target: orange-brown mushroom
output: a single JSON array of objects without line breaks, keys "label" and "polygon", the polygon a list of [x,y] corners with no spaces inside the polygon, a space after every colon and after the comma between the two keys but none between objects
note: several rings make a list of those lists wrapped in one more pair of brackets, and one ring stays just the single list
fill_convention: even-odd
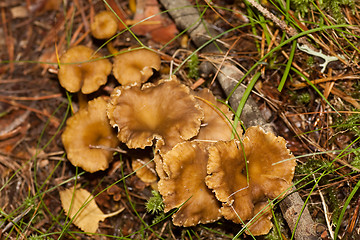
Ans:
[{"label": "orange-brown mushroom", "polygon": [[271,220],[272,216],[271,207],[272,205],[267,202],[260,202],[254,205],[254,215],[252,219],[253,220],[249,220],[246,233],[250,235],[250,233],[257,236],[259,235],[263,235],[268,234],[270,229],[272,228],[272,224]]},{"label": "orange-brown mushroom", "polygon": [[91,24],[90,28],[93,36],[98,39],[108,39],[115,35],[116,32],[118,28],[118,24],[116,18],[112,12],[110,11],[102,11],[95,15],[94,20]]},{"label": "orange-brown mushroom", "polygon": [[[220,141],[209,149],[209,161],[207,169],[208,173],[206,180],[206,185],[215,192],[217,199],[224,203],[221,210],[224,217],[237,223],[245,222],[253,217],[259,210],[260,206],[264,206],[263,203],[268,203],[268,199],[273,199],[282,197],[291,186],[296,163],[293,156],[286,147],[286,141],[281,137],[276,137],[271,133],[266,133],[259,127],[250,127],[245,133],[242,144],[237,140],[225,142]],[[270,230],[271,226],[267,215],[253,224],[252,233],[254,235],[264,234]],[[257,224],[264,227],[263,229],[256,227]],[[247,161],[247,169],[244,162]]]},{"label": "orange-brown mushroom", "polygon": [[[67,124],[62,136],[62,140],[69,160],[74,166],[78,166],[91,173],[101,170],[105,170],[112,159],[112,154],[113,152],[105,148],[113,148],[117,146],[119,142],[108,121],[106,114],[106,109],[107,103],[101,96],[89,102],[86,108],[81,109],[67,120]],[[104,149],[91,148],[93,147],[100,146],[104,148]]]},{"label": "orange-brown mushroom", "polygon": [[118,137],[120,141],[125,143],[130,148],[143,148],[153,145],[154,140],[158,140],[157,146],[162,148],[163,152],[169,150],[178,143],[193,137],[198,133],[203,113],[196,103],[194,97],[189,94],[189,89],[184,85],[175,80],[161,81],[156,85],[150,84],[145,85],[141,88],[133,86],[122,86],[115,88],[111,96],[111,100],[108,106],[108,115],[111,125],[118,128]]},{"label": "orange-brown mushroom", "polygon": [[210,90],[205,88],[195,93],[197,101],[200,106],[204,112],[204,117],[199,133],[195,138],[201,140],[222,140],[224,141],[231,140],[233,134],[234,137],[241,136],[242,132],[240,125],[236,128],[237,134],[233,131],[234,127],[231,125],[233,124],[231,120],[233,116],[232,112],[229,109],[226,105],[217,101],[215,97]]},{"label": "orange-brown mushroom", "polygon": [[139,49],[135,50],[129,49],[129,51],[120,54],[115,57],[113,67],[113,72],[114,76],[121,85],[140,85],[148,80],[153,74],[153,69],[158,70],[160,69],[161,62],[160,58],[158,54],[150,50],[146,49]]},{"label": "orange-brown mushroom", "polygon": [[214,194],[208,188],[205,183],[206,171],[208,156],[207,147],[210,144],[198,141],[186,141],[178,144],[170,151],[163,155],[163,168],[167,176],[159,180],[158,187],[159,191],[163,198],[165,206],[164,212],[167,212],[174,208],[180,208],[173,216],[173,223],[178,226],[183,226],[187,227],[196,225],[200,223],[208,223],[216,221],[221,217],[220,208],[220,202],[216,199]]},{"label": "orange-brown mushroom", "polygon": [[98,53],[94,54],[94,52],[91,48],[84,46],[80,45],[71,48],[64,54],[60,57],[60,68],[58,73],[58,77],[61,85],[63,87],[67,90],[72,93],[81,91],[82,93],[87,94],[91,93],[99,89],[99,87],[107,82],[107,77],[111,71],[111,65],[110,61],[106,59],[93,60],[102,56]]},{"label": "orange-brown mushroom", "polygon": [[133,171],[135,171],[137,177],[141,180],[146,184],[152,184],[158,181],[157,176],[157,175],[155,171],[155,163],[149,158],[141,158],[143,159],[137,158],[133,158],[132,161],[132,167]]}]

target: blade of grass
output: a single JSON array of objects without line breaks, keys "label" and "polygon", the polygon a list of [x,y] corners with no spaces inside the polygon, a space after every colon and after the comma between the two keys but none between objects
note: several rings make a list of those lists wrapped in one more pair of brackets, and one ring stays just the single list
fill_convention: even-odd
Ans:
[{"label": "blade of grass", "polygon": [[[247,100],[253,88],[261,74],[260,72],[257,72],[253,77],[247,87],[240,101],[237,109],[235,115],[234,122],[234,126],[237,126],[238,122],[239,124],[241,114]],[[234,134],[233,133],[232,138],[234,138]]]},{"label": "blade of grass", "polygon": [[293,42],[291,50],[287,64],[280,82],[278,87],[278,91],[281,92],[285,84],[287,77],[288,79],[289,72],[291,68],[293,60],[294,54],[295,56],[295,51],[297,47],[297,40],[293,41]]}]

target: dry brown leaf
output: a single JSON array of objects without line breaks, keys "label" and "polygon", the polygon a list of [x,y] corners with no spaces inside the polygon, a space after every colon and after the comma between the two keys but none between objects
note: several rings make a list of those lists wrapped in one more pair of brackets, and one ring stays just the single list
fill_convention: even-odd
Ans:
[{"label": "dry brown leaf", "polygon": [[118,214],[123,211],[124,207],[115,212],[109,214],[105,214],[100,210],[95,201],[93,196],[85,189],[76,189],[75,191],[73,187],[59,192],[62,206],[67,216],[69,216],[74,224],[78,227],[85,232],[90,233],[96,233],[98,227],[99,221],[105,220],[105,218],[113,216]]},{"label": "dry brown leaf", "polygon": [[160,6],[157,0],[136,0],[136,11],[133,20],[139,23],[130,29],[135,33],[139,35],[148,35],[153,41],[164,44],[168,42],[174,38],[178,32],[175,24],[165,15],[161,14]]}]

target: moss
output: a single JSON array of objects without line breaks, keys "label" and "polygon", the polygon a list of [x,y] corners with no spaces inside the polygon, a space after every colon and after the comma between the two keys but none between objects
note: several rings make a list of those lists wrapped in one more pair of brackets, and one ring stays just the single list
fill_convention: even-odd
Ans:
[{"label": "moss", "polygon": [[341,201],[339,200],[337,190],[333,187],[329,187],[326,191],[327,197],[326,199],[328,203],[329,208],[332,212],[332,222],[335,223],[336,223],[340,214],[341,210]]},{"label": "moss", "polygon": [[149,198],[149,199],[145,205],[147,212],[154,214],[156,214],[163,211],[164,209],[164,204],[161,197],[160,193],[154,190],[152,190],[152,194],[153,196]]},{"label": "moss", "polygon": [[199,78],[199,63],[198,56],[196,54],[192,54],[190,59],[187,63],[188,71],[188,77],[196,80],[197,79]]},{"label": "moss", "polygon": [[289,93],[291,100],[296,102],[297,105],[304,105],[309,103],[311,99],[310,94],[308,92],[298,93],[294,91],[290,91]]},{"label": "moss", "polygon": [[[319,3],[321,9],[329,13],[336,21],[336,22],[341,23],[345,22],[341,9],[342,6],[347,6],[354,10],[355,8],[355,4],[354,0],[320,0]],[[299,13],[304,17],[305,14],[309,12],[309,10],[313,10],[315,9],[314,4],[317,4],[312,0],[290,0],[291,2],[292,9]]]},{"label": "moss", "polygon": [[[338,125],[338,128],[337,126],[336,131],[342,131],[347,130],[352,132],[356,137],[360,137],[360,127],[359,129],[360,123],[360,114],[351,114],[353,115],[349,115],[346,119],[342,118],[337,118],[336,121],[336,125]],[[360,110],[360,109],[354,109],[355,112],[359,112]]]},{"label": "moss", "polygon": [[350,164],[355,167],[358,168],[360,168],[360,147],[353,149],[352,153],[354,154],[354,157]]},{"label": "moss", "polygon": [[300,94],[297,99],[296,102],[298,104],[305,104],[309,103],[311,99],[310,94],[306,92],[307,93]]},{"label": "moss", "polygon": [[306,64],[310,67],[313,67],[315,63],[314,57],[313,56],[309,56],[306,60]]},{"label": "moss", "polygon": [[33,234],[27,239],[32,240],[49,240],[51,239],[43,236],[40,236],[36,234]]},{"label": "moss", "polygon": [[306,163],[302,164],[298,164],[296,167],[296,173],[299,174],[303,174],[305,175],[312,174],[318,169],[322,167],[325,167],[321,171],[322,173],[325,169],[330,170],[324,166],[328,165],[328,162],[323,160],[314,158],[309,158]]}]

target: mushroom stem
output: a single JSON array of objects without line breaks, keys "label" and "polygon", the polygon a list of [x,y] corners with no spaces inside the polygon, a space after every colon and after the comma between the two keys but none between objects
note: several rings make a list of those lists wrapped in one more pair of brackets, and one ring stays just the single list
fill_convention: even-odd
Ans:
[{"label": "mushroom stem", "polygon": [[106,46],[109,52],[114,55],[118,53],[118,50],[113,46],[112,42],[108,42]]},{"label": "mushroom stem", "polygon": [[77,93],[78,98],[79,110],[82,109],[86,108],[87,104],[87,96],[80,91],[78,92]]}]

